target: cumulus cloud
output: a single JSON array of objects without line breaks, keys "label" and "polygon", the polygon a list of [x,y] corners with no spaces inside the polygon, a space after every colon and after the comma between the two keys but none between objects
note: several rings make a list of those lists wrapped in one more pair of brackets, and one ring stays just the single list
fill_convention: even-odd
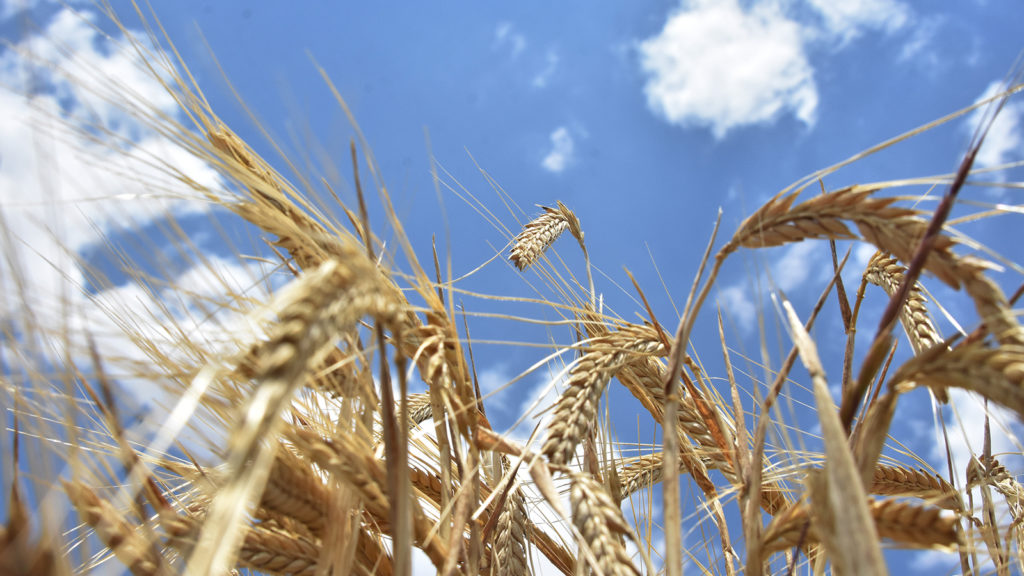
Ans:
[{"label": "cumulus cloud", "polygon": [[769,123],[788,113],[810,127],[814,122],[818,100],[812,69],[806,54],[800,26],[785,16],[777,5],[761,2],[746,10],[735,0],[710,1],[702,0],[686,4],[670,16],[661,32],[639,46],[641,65],[647,79],[644,89],[649,109],[669,122],[685,127],[708,127],[716,138],[723,138],[730,130],[745,125]]},{"label": "cumulus cloud", "polygon": [[[214,172],[188,153],[153,136],[130,140],[146,130],[115,104],[114,92],[128,86],[111,84],[111,77],[129,85],[132,93],[158,110],[167,111],[174,103],[158,95],[163,91],[156,79],[145,76],[130,50],[100,48],[99,35],[89,22],[66,8],[57,14],[42,33],[0,52],[0,123],[0,197],[6,229],[4,252],[12,256],[0,264],[4,285],[17,275],[29,283],[25,295],[52,302],[66,280],[80,285],[84,277],[73,261],[75,254],[125,223],[141,225],[171,211],[181,214],[203,209],[201,205],[167,195],[170,177],[155,163],[176,166],[207,186],[218,180]],[[131,143],[117,148],[96,143],[83,130],[106,128]],[[58,38],[59,47],[44,38]],[[10,312],[0,305],[0,316]]]},{"label": "cumulus cloud", "polygon": [[24,11],[29,11],[41,6],[50,5],[65,5],[72,6],[84,4],[86,0],[8,0],[0,4],[0,19],[8,19],[13,17]]},{"label": "cumulus cloud", "polygon": [[[979,455],[983,453],[983,427],[986,411],[983,399],[975,394],[959,389],[950,389],[949,394],[953,414],[948,417],[946,423],[949,430],[950,449],[955,470],[965,471],[972,456]],[[1021,454],[1022,448],[1015,432],[1020,430],[1016,417],[1011,411],[989,403],[988,411],[991,423],[991,431],[992,453],[1001,459],[1004,454]],[[944,441],[940,439],[932,445],[931,462],[941,469],[945,469],[946,457]],[[936,430],[936,434],[941,434],[941,430]]]},{"label": "cumulus cloud", "polygon": [[[809,127],[814,125],[819,99],[809,54],[814,48],[839,48],[868,31],[889,33],[906,28],[913,20],[912,10],[897,0],[855,0],[848,2],[831,2],[827,0],[807,0],[806,4],[768,0],[741,2],[737,0],[682,0],[681,5],[669,15],[662,30],[639,45],[640,66],[647,77],[644,90],[648,106],[652,112],[670,123],[685,127],[707,127],[718,140],[737,127],[771,123],[788,114]],[[922,36],[910,50],[920,50],[927,37]]]},{"label": "cumulus cloud", "polygon": [[[990,127],[975,162],[977,168],[992,168],[1011,162],[1024,160],[1024,103],[1018,99],[1009,101],[1003,108]],[[973,111],[963,125],[965,132],[973,134],[986,118],[989,107],[985,106]],[[984,93],[977,101],[981,101],[991,97],[1000,92],[1004,87],[1002,82],[996,81],[989,85]],[[997,177],[1003,180],[1006,175],[999,173]]]},{"label": "cumulus cloud", "polygon": [[573,137],[564,125],[555,129],[550,135],[551,148],[541,162],[542,167],[546,170],[553,173],[561,173],[574,161],[575,145]]},{"label": "cumulus cloud", "polygon": [[[215,293],[241,293],[253,287],[259,274],[251,264],[221,261],[211,254],[203,264],[181,263],[181,277],[165,279],[171,284],[191,286],[191,301],[155,287],[129,283],[119,286],[91,285],[92,277],[83,265],[87,250],[165,219],[199,215],[210,209],[208,203],[198,200],[193,191],[175,178],[176,173],[187,175],[196,186],[218,189],[221,178],[205,162],[153,131],[138,114],[175,114],[176,105],[121,37],[104,38],[93,25],[94,15],[65,9],[58,11],[39,33],[0,50],[0,178],[0,272],[0,320],[22,327],[19,336],[74,337],[89,333],[128,362],[144,357],[125,331],[168,339],[172,330],[198,331],[198,323],[215,321],[195,305]],[[102,143],[95,137],[99,132],[110,136]],[[70,344],[77,351],[83,343],[73,340]],[[215,331],[202,331],[213,339]],[[229,333],[241,327],[232,323]]]}]

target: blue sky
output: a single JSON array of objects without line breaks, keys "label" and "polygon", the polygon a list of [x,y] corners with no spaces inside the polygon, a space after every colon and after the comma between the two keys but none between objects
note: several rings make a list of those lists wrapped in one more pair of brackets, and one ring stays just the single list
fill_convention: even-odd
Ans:
[{"label": "blue sky", "polygon": [[[370,144],[411,239],[426,263],[432,234],[451,246],[452,271],[459,277],[503,249],[508,239],[448,190],[436,197],[425,133],[439,165],[515,230],[517,225],[476,165],[486,171],[525,212],[525,219],[559,199],[579,214],[605,305],[632,321],[640,311],[622,267],[633,271],[663,323],[671,329],[720,207],[724,237],[761,202],[799,178],[907,130],[973,103],[1002,80],[1020,51],[1021,7],[994,1],[937,2],[788,0],[633,3],[375,3],[191,1],[153,2],[156,13],[220,117],[287,175],[287,166],[260,132],[255,119],[305,174],[333,183],[343,199],[353,201],[347,147],[353,132],[312,62],[321,64],[346,99]],[[0,198],[25,263],[41,257],[65,272],[32,274],[40,302],[59,291],[63,281],[85,278],[47,229],[75,254],[94,255],[101,232],[116,236],[126,217],[143,228],[156,225],[161,210],[173,210],[231,281],[243,286],[254,271],[239,263],[210,230],[208,210],[182,200],[154,199],[151,192],[93,169],[111,155],[33,120],[55,116],[99,118],[132,142],[135,150],[154,153],[205,182],[217,181],[210,171],[162,144],[101,96],[106,86],[87,73],[77,85],[26,66],[10,46],[0,49],[0,135]],[[88,4],[71,3],[78,15],[51,1],[0,3],[0,33],[12,44],[33,49],[75,70],[98,70],[113,76],[163,111],[174,107],[124,53],[107,45],[86,22],[111,30]],[[825,243],[734,256],[719,283],[718,300],[731,321],[730,343],[757,357],[756,304],[768,291],[751,280],[763,270],[806,311],[831,274]],[[967,116],[844,169],[824,181],[829,189],[857,183],[949,173],[955,169],[973,127]],[[1024,160],[1024,102],[1018,97],[1005,109],[978,161],[981,168]],[[474,352],[485,388],[504,384],[544,356],[537,348],[480,345]],[[535,295],[523,280],[542,285],[534,272],[520,273],[498,259],[463,285],[471,291],[516,296]],[[494,396],[490,411],[496,425],[507,426],[550,377],[542,370]],[[471,326],[474,339],[570,342],[570,332],[518,324],[477,322]],[[927,395],[915,393],[904,400],[905,434],[936,467]],[[963,230],[1018,262],[1012,216]],[[721,362],[710,306],[694,338],[698,352],[715,374]],[[970,201],[1020,204],[1017,190],[971,186],[962,193]],[[619,390],[613,415],[624,423],[621,438],[635,441],[634,422],[642,410]],[[822,338],[826,367],[838,372],[840,339]],[[935,294],[955,313],[972,314],[963,299],[940,289]],[[836,334],[839,323],[833,302],[818,335]],[[578,275],[583,273],[574,245],[556,245]],[[984,178],[997,182],[1020,180],[1020,168],[998,171]],[[468,311],[495,311],[495,303],[466,297]],[[113,301],[132,301],[130,285],[109,288]],[[851,284],[871,253],[854,251]],[[223,286],[208,276],[192,281],[213,295]],[[252,251],[257,238],[237,231],[237,248]],[[548,311],[523,306],[512,313],[554,319]],[[50,35],[72,53],[35,42],[38,35]],[[127,2],[113,2],[130,27],[136,27]],[[998,277],[1012,291],[1021,279],[1012,271]],[[964,419],[977,418],[977,406],[964,399]],[[44,171],[43,158],[60,158],[60,170]],[[864,312],[877,314],[884,301],[876,295]],[[781,345],[769,333],[776,364]],[[253,116],[234,98],[226,76]],[[18,94],[38,93],[31,104]],[[35,198],[51,198],[47,210]]]}]

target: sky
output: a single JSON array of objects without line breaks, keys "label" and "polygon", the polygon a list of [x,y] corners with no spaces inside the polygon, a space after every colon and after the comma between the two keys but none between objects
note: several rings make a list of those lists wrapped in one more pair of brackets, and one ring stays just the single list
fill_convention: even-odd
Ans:
[{"label": "sky", "polygon": [[[507,235],[455,194],[464,189],[495,212],[512,233],[543,206],[562,201],[580,216],[604,305],[630,321],[643,314],[623,268],[634,273],[663,325],[673,328],[720,208],[723,236],[772,195],[804,176],[995,93],[1020,52],[1021,7],[998,1],[782,0],[631,3],[333,3],[317,0],[300,3],[178,0],[152,3],[159,20],[220,117],[285,174],[294,173],[275,146],[306,176],[331,182],[344,200],[353,201],[347,146],[354,133],[316,67],[328,73],[365,134],[408,233],[425,263],[433,236],[459,277],[507,249]],[[0,203],[7,226],[0,282],[8,290],[18,277],[38,319],[104,327],[99,333],[116,341],[119,332],[106,315],[89,312],[94,301],[128,311],[150,295],[110,270],[113,286],[92,285],[85,264],[101,266],[105,238],[127,237],[130,230],[156,231],[170,211],[209,258],[209,266],[189,268],[159,243],[126,248],[170,264],[160,270],[213,299],[229,286],[259,296],[260,262],[237,259],[224,234],[241,250],[259,250],[253,232],[215,229],[210,207],[167,193],[177,185],[153,164],[156,157],[203,183],[217,184],[216,173],[169,143],[116,103],[137,98],[172,116],[176,107],[90,2],[0,1]],[[792,247],[737,254],[726,267],[713,297],[722,308],[735,352],[758,358],[758,314],[763,312],[775,362],[787,346],[769,299],[769,278],[805,313],[832,274],[826,243],[804,243]],[[825,188],[954,172],[980,116],[969,114],[827,176]],[[545,391],[555,374],[544,368],[501,388],[544,357],[544,349],[480,344],[474,351],[483,388],[493,391],[488,414],[498,427],[507,427]],[[1024,98],[1012,98],[990,131],[976,166],[991,170],[961,194],[973,203],[1020,205],[1019,191],[998,184],[1022,180],[1020,168],[1003,166],[1024,160]],[[905,397],[895,432],[941,471],[928,395],[916,392]],[[462,284],[468,291],[533,297],[546,289],[536,272],[520,273],[499,257]],[[571,342],[572,333],[520,323],[473,321],[473,339]],[[962,231],[1018,263],[1017,214],[962,226]],[[827,370],[839,371],[843,340],[834,302],[817,330]],[[721,373],[720,353],[710,305],[694,335],[694,346],[712,373]],[[622,390],[612,390],[621,440],[636,442],[642,409]],[[114,151],[65,128],[60,119],[100,123],[122,143]],[[955,559],[932,554],[899,557],[926,573],[952,571]],[[930,281],[936,296],[954,315],[971,317],[970,303]],[[958,394],[959,417],[976,433],[980,405]],[[872,250],[854,245],[847,285],[854,286]],[[583,263],[570,239],[555,245],[578,276]],[[472,313],[501,309],[494,302],[468,296],[462,304]],[[193,316],[195,303],[158,311],[181,320]],[[865,318],[877,318],[885,300],[876,294],[865,303]],[[511,313],[554,320],[552,312],[522,305]],[[82,318],[72,319],[52,303],[67,295]],[[114,1],[129,28],[139,29],[128,2]],[[1010,292],[1022,281],[1018,270],[996,275]],[[974,434],[956,437],[959,458],[981,438]],[[506,211],[488,176],[522,209]],[[439,194],[431,177],[431,153],[445,176]],[[245,318],[220,318],[229,331],[250,329]],[[0,300],[0,317],[18,314],[16,299]],[[996,450],[1021,451],[1010,438],[997,434]],[[30,65],[26,50],[59,67]],[[913,186],[900,193],[919,196],[928,189]],[[761,372],[745,364],[748,379]],[[980,208],[964,205],[954,216]]]}]

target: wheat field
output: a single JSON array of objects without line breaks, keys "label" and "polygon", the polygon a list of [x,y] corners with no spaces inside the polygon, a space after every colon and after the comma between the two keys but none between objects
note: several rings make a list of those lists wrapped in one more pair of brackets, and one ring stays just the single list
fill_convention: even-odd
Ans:
[{"label": "wheat field", "polygon": [[[124,223],[138,247],[111,246],[117,269],[89,266],[79,289],[93,295],[115,275],[129,279],[138,310],[88,296],[41,302],[20,284],[18,261],[4,267],[3,383],[5,512],[0,533],[0,574],[409,574],[426,570],[440,574],[885,574],[899,550],[939,550],[956,554],[962,574],[1024,573],[1024,509],[1016,464],[1023,453],[995,454],[986,442],[962,468],[933,469],[891,432],[898,405],[924,388],[939,410],[953,410],[951,390],[965,391],[992,407],[992,416],[970,426],[1011,428],[1024,414],[1024,334],[1017,305],[1021,292],[995,270],[1020,268],[957,230],[998,216],[1020,219],[1020,207],[960,205],[987,123],[949,175],[825,186],[833,171],[979,109],[991,123],[1001,105],[1024,89],[1016,75],[995,96],[796,181],[745,216],[734,230],[720,220],[711,235],[689,243],[703,255],[691,286],[669,288],[685,304],[674,317],[657,317],[647,295],[660,289],[597,273],[585,240],[616,231],[591,228],[557,197],[519,223],[438,167],[433,181],[502,230],[507,244],[471,275],[488,274],[493,266],[514,267],[531,297],[475,293],[453,274],[445,249],[408,237],[367,141],[359,136],[340,165],[357,201],[324,205],[309,194],[318,183],[287,178],[219,117],[155,19],[146,37],[120,31],[166,92],[166,109],[116,90],[96,96],[131,113],[189,159],[196,172],[185,172],[158,151],[145,160],[155,197],[207,204],[212,221],[248,231],[231,239],[238,261],[247,264],[246,286],[224,277],[169,211],[149,237]],[[785,333],[778,359],[742,357],[713,298],[723,266],[745,253],[808,242],[832,251],[832,279],[808,307],[790,302],[780,290],[767,310]],[[524,417],[532,431],[512,435],[492,427],[474,353],[474,330],[491,323],[541,325],[573,338],[488,344],[534,348],[536,365],[519,376],[548,373],[556,398]],[[644,445],[619,442],[607,401],[613,389],[635,398],[654,437]],[[156,255],[166,250],[208,272],[203,281],[168,283]],[[85,135],[115,151],[122,145],[112,131],[54,115],[53,133]],[[941,286],[964,302],[960,331],[943,331],[945,310],[931,294]],[[848,246],[870,246],[874,252],[853,286],[844,284]],[[139,423],[131,390],[161,399],[165,407]],[[602,294],[614,288],[631,293],[637,309],[610,311]],[[823,310],[840,314],[845,330],[827,334],[814,328]],[[825,365],[817,348],[827,342],[846,350],[841,365]],[[860,308],[866,293],[889,303],[879,317]],[[693,339],[697,319],[717,326],[718,339]],[[325,85],[358,132],[357,122],[325,73]],[[176,321],[178,308],[199,322]],[[5,231],[5,252],[19,243]],[[954,205],[973,210],[950,217]]]}]

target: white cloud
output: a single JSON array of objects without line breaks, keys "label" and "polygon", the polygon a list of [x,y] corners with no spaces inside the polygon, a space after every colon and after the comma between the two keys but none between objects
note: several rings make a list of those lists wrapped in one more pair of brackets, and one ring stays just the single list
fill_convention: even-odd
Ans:
[{"label": "white cloud", "polygon": [[511,373],[506,365],[500,364],[485,368],[478,373],[478,381],[489,414],[494,411],[493,420],[519,416],[522,413],[516,412],[522,399],[521,383],[515,380],[515,375]]},{"label": "white cloud", "polygon": [[[685,127],[707,127],[718,140],[737,127],[771,123],[788,114],[810,127],[815,123],[818,104],[818,92],[809,55],[812,49],[840,49],[869,30],[890,33],[907,28],[914,20],[912,10],[900,0],[852,0],[848,1],[814,0],[795,2],[788,0],[681,0],[680,6],[669,15],[661,32],[639,44],[640,65],[647,78],[644,88],[648,106],[654,113],[670,123]],[[914,35],[904,48],[904,58],[924,49],[934,32],[932,24],[926,31]]]},{"label": "white cloud", "polygon": [[[69,345],[71,355],[84,350],[81,338],[87,331],[128,363],[144,357],[126,331],[166,341],[173,335],[156,331],[171,325],[198,333],[198,322],[221,323],[194,305],[215,292],[249,290],[256,274],[253,267],[207,255],[206,264],[184,263],[184,275],[166,281],[187,283],[192,292],[188,297],[134,284],[86,289],[90,278],[80,264],[82,252],[119,235],[166,219],[199,214],[210,206],[173,175],[186,174],[196,186],[217,189],[221,179],[209,165],[149,128],[140,115],[174,114],[176,105],[121,37],[105,38],[93,27],[94,14],[63,9],[37,34],[0,51],[0,162],[0,250],[6,257],[0,260],[0,319],[20,327],[19,337],[61,338],[66,332],[71,342],[53,341],[55,351]],[[225,342],[206,328],[209,350]],[[215,281],[212,270],[230,285]],[[95,136],[105,134],[102,144]]]},{"label": "white cloud", "polygon": [[[207,209],[204,203],[184,199],[183,186],[174,180],[167,169],[180,170],[202,186],[215,186],[219,179],[213,169],[182,149],[155,135],[123,109],[128,102],[162,112],[172,111],[174,104],[156,79],[142,71],[140,63],[130,50],[103,43],[91,23],[66,9],[58,13],[42,33],[0,52],[0,166],[0,204],[7,233],[0,240],[9,258],[0,263],[0,285],[12,295],[10,284],[17,275],[26,284],[23,294],[33,302],[54,304],[67,290],[67,285],[80,286],[84,278],[75,261],[75,254],[119,229],[140,226],[171,213],[181,215]],[[88,132],[107,129],[114,134],[109,145],[96,142]],[[0,304],[0,317],[10,314],[13,300]],[[56,38],[61,46],[55,46],[44,38]]]},{"label": "white cloud", "polygon": [[[784,253],[776,262],[773,268],[773,278],[777,286],[786,293],[803,284],[807,279],[809,271],[813,268],[821,269],[826,264],[825,253],[820,252],[823,244],[812,242],[801,242],[788,247]],[[821,266],[815,266],[810,261],[814,256],[815,251],[820,258]],[[827,268],[830,278],[832,274],[831,268]]]},{"label": "white cloud", "polygon": [[945,21],[943,17],[933,16],[924,18],[917,22],[909,32],[909,37],[902,47],[899,56],[901,62],[914,62],[925,65],[928,69],[935,70],[941,63],[938,56],[933,50],[928,50]]},{"label": "white cloud", "polygon": [[520,415],[522,419],[509,429],[507,433],[510,438],[523,444],[527,444],[531,434],[536,427],[540,431],[535,441],[540,442],[553,412],[550,408],[556,404],[566,385],[568,369],[562,362],[571,362],[572,358],[552,359],[534,373],[534,384],[523,392],[526,383],[520,382],[513,385],[521,392],[517,395],[521,400],[513,408],[512,413]]},{"label": "white cloud", "polygon": [[644,88],[649,109],[669,122],[685,127],[694,126],[709,127],[716,138],[722,138],[731,130],[740,126],[773,122],[784,114],[791,114],[806,125],[813,126],[818,100],[813,71],[806,54],[801,26],[784,16],[778,6],[765,2],[757,3],[747,11],[735,0],[685,2],[683,7],[672,14],[659,34],[643,42],[639,47],[642,69],[648,77]]},{"label": "white cloud", "polygon": [[74,6],[83,4],[84,0],[8,0],[0,4],[0,20],[8,19],[19,14],[20,12],[32,10],[43,5],[53,5],[57,4]]},{"label": "white cloud", "polygon": [[551,148],[547,155],[543,159],[541,164],[544,169],[554,173],[561,173],[574,161],[575,145],[573,138],[569,131],[566,127],[562,126],[557,128],[550,134]]},{"label": "white cloud", "polygon": [[507,48],[513,58],[517,57],[526,49],[527,41],[524,35],[516,31],[514,25],[509,22],[505,21],[500,23],[495,27],[494,40],[494,44],[495,48]]},{"label": "white cloud", "polygon": [[747,289],[742,285],[731,285],[719,290],[718,302],[723,312],[723,317],[736,322],[744,334],[752,333],[756,325],[756,307],[753,300],[754,296],[751,291]]},{"label": "white cloud", "polygon": [[822,16],[827,32],[839,38],[842,43],[852,40],[866,30],[875,29],[892,32],[904,27],[911,20],[911,11],[907,5],[896,0],[808,0],[809,4]]},{"label": "white cloud", "polygon": [[532,81],[532,85],[538,89],[542,89],[547,86],[557,69],[560,59],[559,55],[555,50],[551,49],[546,52],[545,57],[545,66],[539,73],[535,75]]},{"label": "white cloud", "polygon": [[[949,431],[950,451],[953,457],[954,467],[962,477],[972,456],[981,455],[983,447],[983,425],[985,417],[985,407],[982,398],[975,394],[958,389],[949,389],[950,406],[954,409],[954,414],[947,418],[947,427]],[[991,403],[988,408],[991,425],[991,448],[994,455],[1010,453],[1020,454],[1022,450],[1015,433],[1020,430],[1016,416],[1008,410]],[[937,469],[945,471],[946,467],[945,442],[940,438],[932,446],[931,460]],[[936,429],[936,434],[941,436],[941,430]]]},{"label": "white cloud", "polygon": [[[1024,160],[1024,102],[1019,99],[1008,101],[990,127],[975,162],[976,168],[991,168],[1010,162]],[[963,125],[965,132],[972,134],[985,119],[990,106],[983,106],[970,114]],[[990,84],[978,101],[988,98],[996,94],[1004,87],[1002,82],[997,81]],[[996,174],[999,179],[1005,178],[1005,174]]]}]

